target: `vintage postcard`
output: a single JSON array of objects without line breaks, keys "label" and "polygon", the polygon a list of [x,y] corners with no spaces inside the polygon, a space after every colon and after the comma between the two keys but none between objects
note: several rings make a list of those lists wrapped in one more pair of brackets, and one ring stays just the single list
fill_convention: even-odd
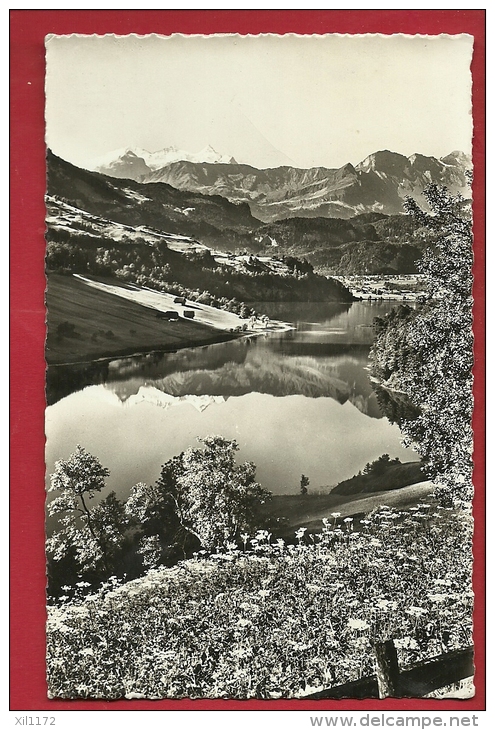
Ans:
[{"label": "vintage postcard", "polygon": [[477,691],[473,656],[472,447],[473,378],[472,289],[472,36],[468,34],[176,35],[47,35],[46,40],[46,247],[47,691],[51,699],[210,699],[471,698]]}]

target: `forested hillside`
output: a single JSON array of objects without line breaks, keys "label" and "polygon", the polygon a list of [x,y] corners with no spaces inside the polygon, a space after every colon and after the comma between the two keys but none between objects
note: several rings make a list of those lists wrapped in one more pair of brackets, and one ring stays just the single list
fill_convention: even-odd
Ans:
[{"label": "forested hillside", "polygon": [[472,435],[471,422],[473,401],[472,388],[473,343],[472,322],[472,265],[473,257],[471,207],[459,197],[450,195],[446,189],[432,185],[424,192],[431,210],[424,212],[413,200],[408,200],[409,211],[421,225],[429,229],[436,245],[427,250],[421,263],[421,269],[428,277],[429,301],[416,311],[402,305],[385,317],[376,320],[376,336],[371,352],[372,365],[375,376],[388,387],[404,392],[413,404],[420,409],[420,417],[403,423],[401,427],[408,443],[413,443],[424,461],[427,474],[444,487],[446,499],[454,502],[471,499],[472,493],[471,475],[472,467]]}]

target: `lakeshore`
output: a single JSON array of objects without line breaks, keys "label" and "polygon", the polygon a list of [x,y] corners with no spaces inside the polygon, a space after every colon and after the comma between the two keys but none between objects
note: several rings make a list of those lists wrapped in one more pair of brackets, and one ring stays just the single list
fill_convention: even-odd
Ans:
[{"label": "lakeshore", "polygon": [[[241,336],[287,330],[291,327],[283,322],[266,319],[243,319],[236,314],[172,295],[134,286],[99,281],[80,276],[68,276],[49,274],[46,295],[48,333],[46,343],[46,360],[49,365],[75,364],[153,352],[174,352],[180,349],[203,346],[227,341]],[[184,312],[193,312],[193,317],[184,316]]]}]

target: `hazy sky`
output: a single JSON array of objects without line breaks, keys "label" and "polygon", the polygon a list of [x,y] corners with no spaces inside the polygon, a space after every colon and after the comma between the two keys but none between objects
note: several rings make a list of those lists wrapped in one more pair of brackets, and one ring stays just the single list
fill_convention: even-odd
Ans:
[{"label": "hazy sky", "polygon": [[66,160],[82,165],[116,148],[140,146],[152,152],[172,144],[193,153],[210,144],[219,152],[259,167],[282,165],[338,167],[348,162],[355,164],[377,150],[388,149],[408,156],[416,152],[440,157],[455,149],[471,152],[471,91],[470,68],[472,44],[471,36],[337,36],[174,36],[169,37],[149,36],[145,37],[79,36],[51,37],[47,44],[46,113],[48,147]]}]

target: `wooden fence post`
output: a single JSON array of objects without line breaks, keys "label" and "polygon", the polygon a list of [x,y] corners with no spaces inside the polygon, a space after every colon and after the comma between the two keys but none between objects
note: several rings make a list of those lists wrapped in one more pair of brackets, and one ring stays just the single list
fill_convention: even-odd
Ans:
[{"label": "wooden fence post", "polygon": [[357,699],[395,697],[422,697],[436,690],[474,675],[474,651],[473,646],[447,653],[426,661],[421,662],[399,673],[397,654],[393,640],[388,641],[374,646],[376,675],[366,677],[304,696],[308,699],[334,699],[353,698]]},{"label": "wooden fence post", "polygon": [[376,644],[374,647],[376,668],[376,673],[378,685],[378,691],[380,699],[388,697],[392,697],[396,696],[399,689],[399,670],[397,652],[392,639],[382,643]]}]

